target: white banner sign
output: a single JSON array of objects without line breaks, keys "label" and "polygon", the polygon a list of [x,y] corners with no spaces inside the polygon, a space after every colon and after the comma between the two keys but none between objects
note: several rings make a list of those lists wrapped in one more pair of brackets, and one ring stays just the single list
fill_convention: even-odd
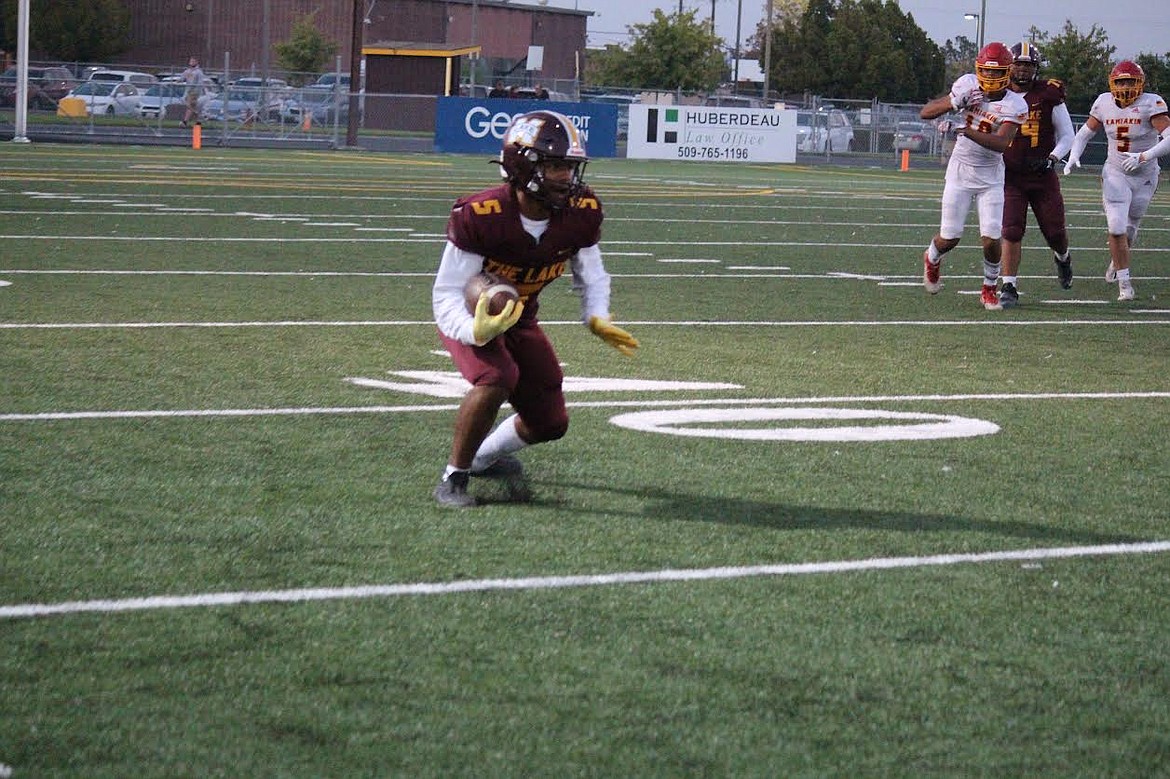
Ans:
[{"label": "white banner sign", "polygon": [[796,110],[750,109],[718,107],[632,104],[630,108],[626,157],[631,158],[747,162],[796,162]]}]

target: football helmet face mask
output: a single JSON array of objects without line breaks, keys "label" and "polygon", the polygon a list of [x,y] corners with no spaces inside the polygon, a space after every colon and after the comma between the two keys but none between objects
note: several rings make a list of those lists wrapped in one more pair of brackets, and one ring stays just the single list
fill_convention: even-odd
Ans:
[{"label": "football helmet face mask", "polygon": [[1117,104],[1123,108],[1132,104],[1144,92],[1145,77],[1143,69],[1133,61],[1121,61],[1113,68],[1109,76],[1109,84],[1110,90]]},{"label": "football helmet face mask", "polygon": [[541,110],[516,116],[505,132],[499,160],[502,176],[511,184],[552,210],[559,210],[579,195],[584,186],[583,173],[588,160],[584,142],[577,129],[567,117],[557,112]]},{"label": "football helmet face mask", "polygon": [[979,52],[976,59],[975,73],[981,90],[986,95],[996,94],[1005,90],[1008,86],[1010,79],[1010,66],[1013,60],[1012,52],[1000,42],[994,42],[986,45]]},{"label": "football helmet face mask", "polygon": [[1024,41],[1014,44],[1010,50],[1012,55],[1011,82],[1023,88],[1029,88],[1034,84],[1043,61],[1043,57],[1039,48],[1029,42]]}]

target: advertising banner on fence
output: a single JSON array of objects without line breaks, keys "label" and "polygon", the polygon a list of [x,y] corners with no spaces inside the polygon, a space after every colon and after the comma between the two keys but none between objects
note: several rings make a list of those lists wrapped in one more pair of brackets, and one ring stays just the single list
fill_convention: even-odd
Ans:
[{"label": "advertising banner on fence", "polygon": [[492,155],[499,153],[504,133],[514,116],[536,110],[551,110],[565,115],[577,126],[583,137],[589,157],[616,157],[616,146],[618,107],[611,104],[538,101],[515,99],[495,99],[452,97],[442,97],[437,101],[434,143],[435,151],[449,153],[481,153]]},{"label": "advertising banner on fence", "polygon": [[797,117],[795,110],[756,109],[696,106],[652,105],[630,105],[627,158],[746,162],[795,162]]}]

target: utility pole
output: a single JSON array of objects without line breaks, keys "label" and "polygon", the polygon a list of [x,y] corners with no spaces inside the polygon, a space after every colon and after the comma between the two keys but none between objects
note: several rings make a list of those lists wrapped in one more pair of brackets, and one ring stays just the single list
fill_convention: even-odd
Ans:
[{"label": "utility pole", "polygon": [[364,14],[362,4],[364,0],[353,0],[352,17],[350,69],[351,80],[349,98],[349,108],[347,124],[346,144],[349,148],[357,145],[358,126],[360,118],[359,92],[363,90],[364,86],[361,82],[361,67],[364,30]]},{"label": "utility pole", "polygon": [[773,30],[773,0],[766,0],[767,5],[765,49],[762,98],[765,103],[768,101],[772,44]]}]

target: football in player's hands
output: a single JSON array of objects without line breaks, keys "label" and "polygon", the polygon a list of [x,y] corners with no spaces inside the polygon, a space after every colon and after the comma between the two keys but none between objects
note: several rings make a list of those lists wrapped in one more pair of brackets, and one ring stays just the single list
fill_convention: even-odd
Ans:
[{"label": "football in player's hands", "polygon": [[519,291],[507,279],[485,271],[472,276],[464,286],[464,294],[465,302],[468,312],[474,314],[481,295],[486,292],[489,296],[488,314],[492,316],[499,315],[509,301],[519,300]]}]

